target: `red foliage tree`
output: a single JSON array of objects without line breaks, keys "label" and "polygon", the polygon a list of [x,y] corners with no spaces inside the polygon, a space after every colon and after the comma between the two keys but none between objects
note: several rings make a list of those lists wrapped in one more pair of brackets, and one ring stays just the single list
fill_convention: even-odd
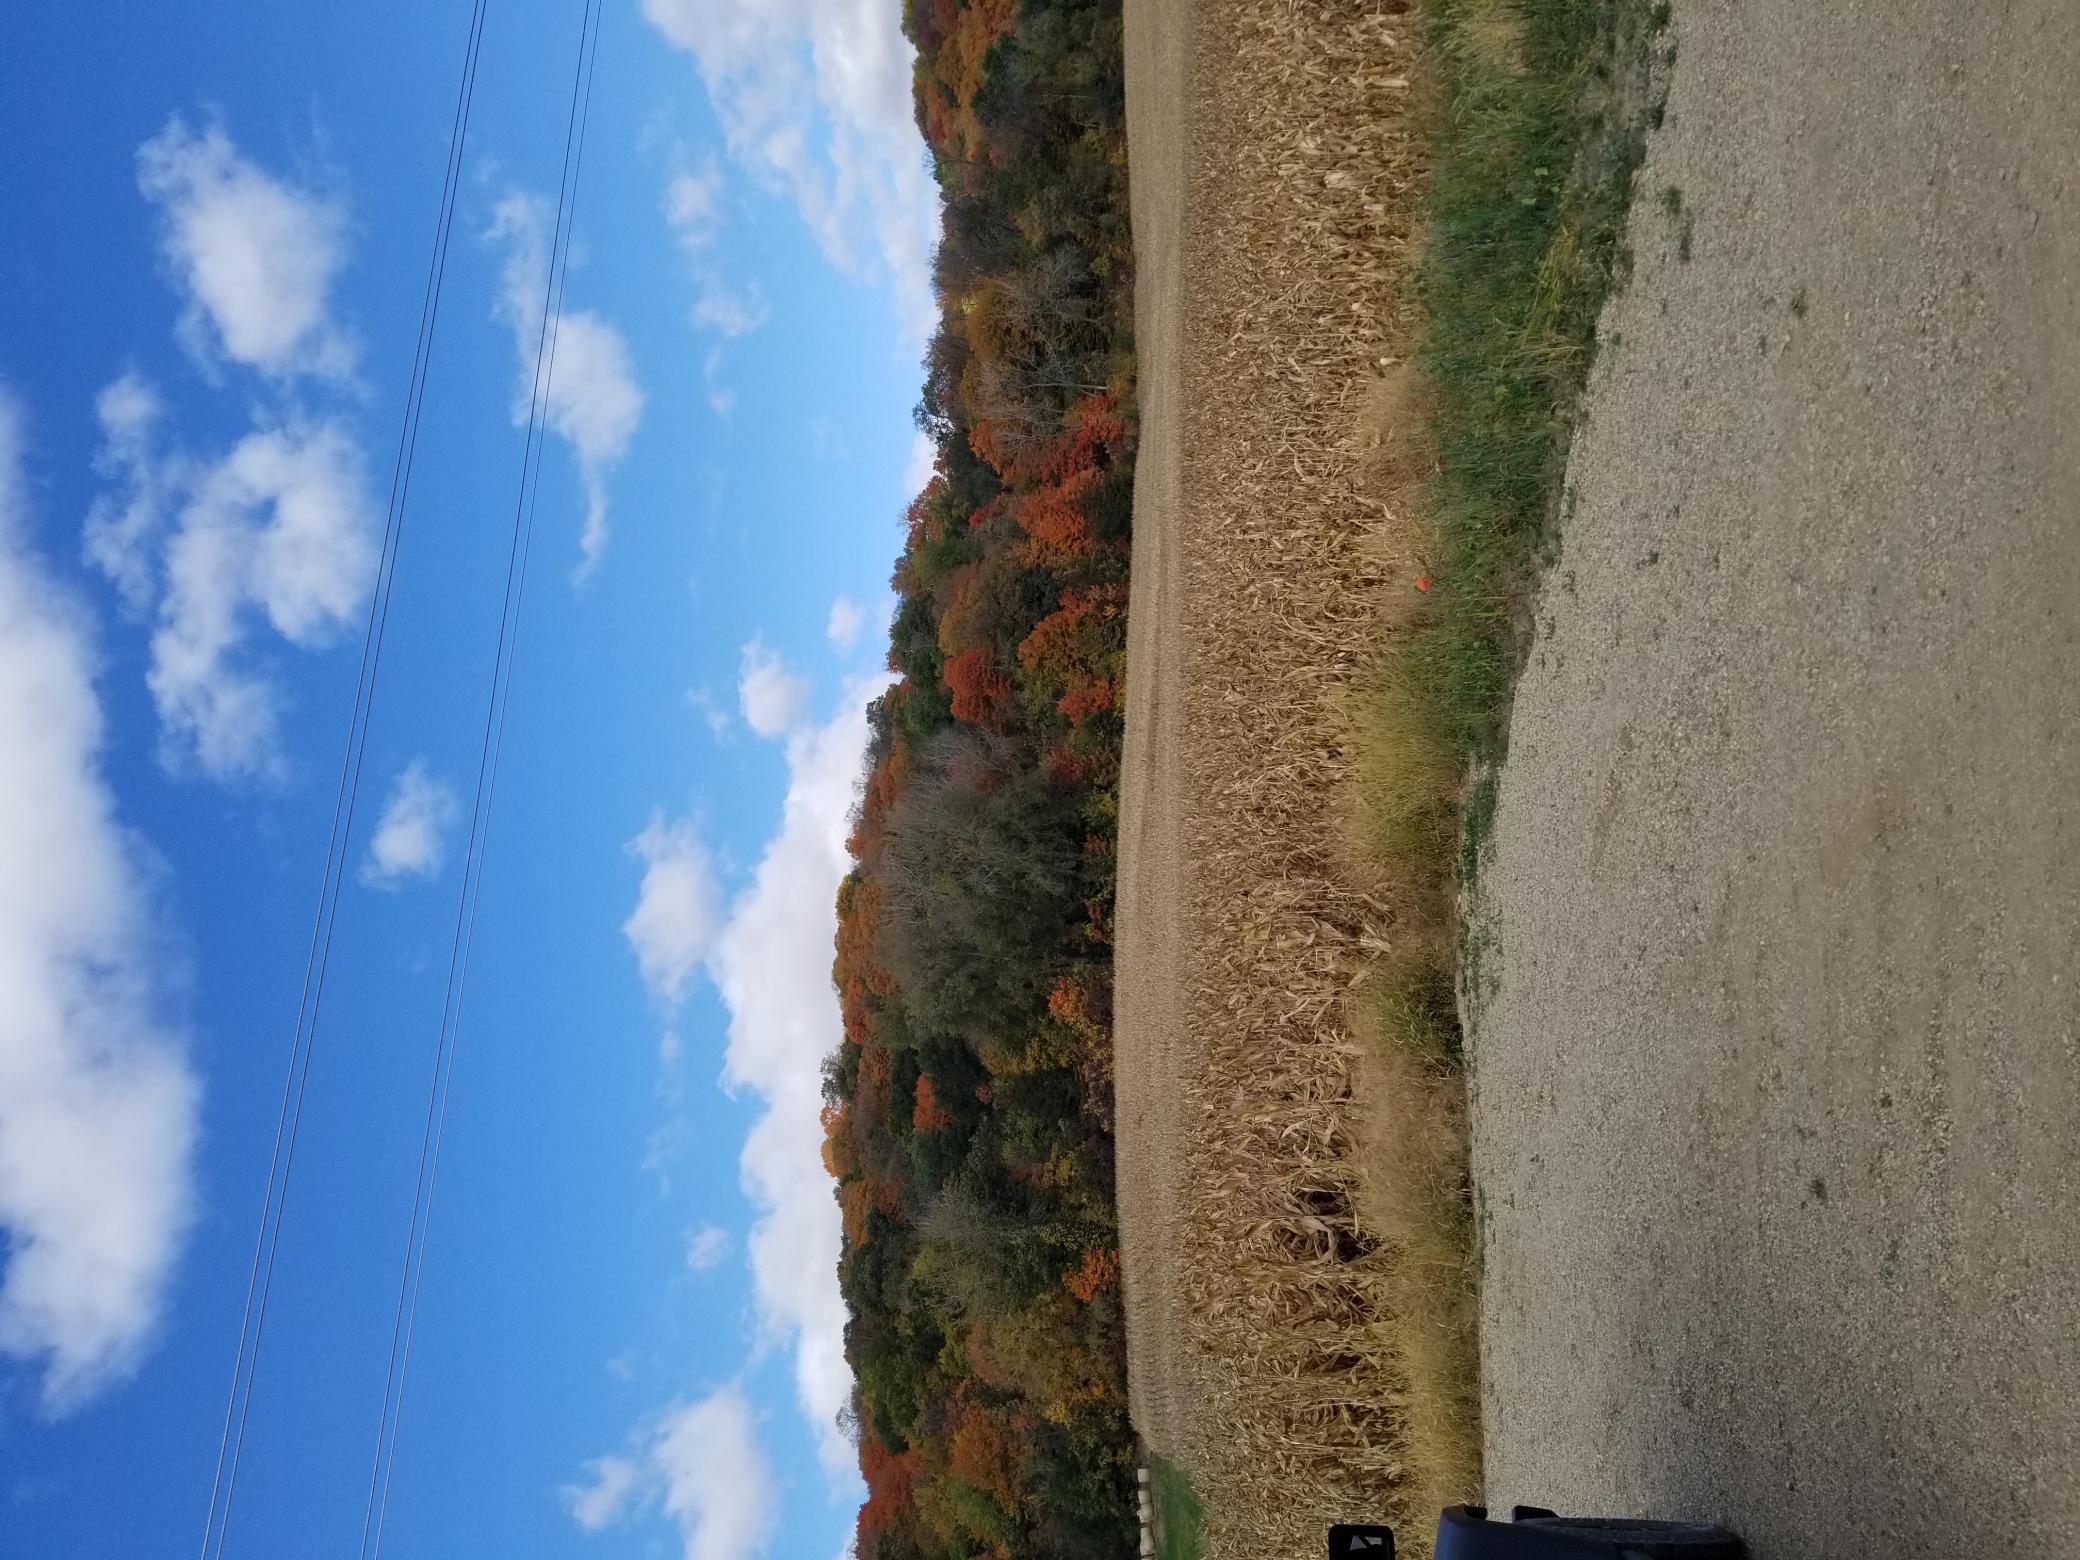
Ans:
[{"label": "red foliage tree", "polygon": [[960,6],[945,0],[918,6],[914,24],[921,51],[915,89],[921,126],[929,144],[940,153],[965,160],[983,154],[987,136],[973,111],[990,47],[1011,27],[1018,0],[975,0]]},{"label": "red foliage tree", "polygon": [[[859,1451],[860,1468],[868,1493],[858,1517],[858,1532],[864,1542],[887,1532],[908,1515],[912,1508],[916,1461],[916,1452],[892,1453],[869,1428],[862,1433]],[[865,1542],[859,1547],[862,1554],[872,1552]]]},{"label": "red foliage tree", "polygon": [[1080,724],[1095,714],[1112,711],[1118,707],[1121,688],[1112,678],[1090,677],[1079,674],[1071,680],[1067,691],[1058,702],[1057,709],[1074,723]]},{"label": "red foliage tree", "polygon": [[1018,659],[1035,686],[1068,702],[1061,712],[1079,720],[1111,705],[1112,700],[1099,694],[1096,684],[1107,684],[1106,692],[1116,698],[1116,681],[1123,664],[1126,599],[1124,586],[1101,585],[1064,591],[1059,609],[1041,621],[1019,646]]},{"label": "red foliage tree", "polygon": [[1031,463],[1030,476],[1041,482],[1057,482],[1077,472],[1108,465],[1125,443],[1126,425],[1108,391],[1083,395],[1066,414],[1062,433],[1037,452]]}]

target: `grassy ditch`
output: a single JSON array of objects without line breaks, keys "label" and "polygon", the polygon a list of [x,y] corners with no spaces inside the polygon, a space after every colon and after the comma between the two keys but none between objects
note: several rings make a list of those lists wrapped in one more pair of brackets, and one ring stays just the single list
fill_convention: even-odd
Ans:
[{"label": "grassy ditch", "polygon": [[1471,879],[1494,813],[1494,772],[1506,749],[1510,691],[1521,655],[1527,602],[1556,536],[1571,429],[1596,350],[1596,328],[1605,300],[1629,272],[1624,226],[1647,133],[1660,120],[1660,88],[1673,54],[1667,36],[1668,5],[1629,0],[1426,0],[1426,25],[1439,97],[1426,252],[1418,277],[1423,337],[1417,363],[1436,459],[1422,504],[1433,536],[1434,613],[1408,641],[1403,672],[1421,716],[1421,741],[1473,772],[1459,819],[1459,875]]},{"label": "grassy ditch", "polygon": [[1179,1468],[1156,1457],[1150,1464],[1151,1487],[1155,1513],[1156,1553],[1160,1560],[1200,1560],[1202,1515],[1200,1503],[1187,1475]]},{"label": "grassy ditch", "polygon": [[1413,1517],[1480,1489],[1476,1239],[1469,1192],[1464,1068],[1457,996],[1479,990],[1478,953],[1459,934],[1457,916],[1489,832],[1531,595],[1556,540],[1571,430],[1596,349],[1596,321],[1630,266],[1623,238],[1632,189],[1672,56],[1665,5],[1625,0],[1422,0],[1432,117],[1423,250],[1416,277],[1419,338],[1409,371],[1393,384],[1382,486],[1392,504],[1419,517],[1425,589],[1394,586],[1376,655],[1356,694],[1350,724],[1356,880],[1395,912],[1379,948],[1350,991],[1346,1016],[1366,1055],[1363,1214],[1397,1252],[1384,1296],[1406,1395],[1406,1507]]}]

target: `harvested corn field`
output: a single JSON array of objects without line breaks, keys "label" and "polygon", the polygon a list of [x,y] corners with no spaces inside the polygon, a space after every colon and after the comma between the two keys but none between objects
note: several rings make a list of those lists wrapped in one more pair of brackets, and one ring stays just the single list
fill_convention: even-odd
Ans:
[{"label": "harvested corn field", "polygon": [[[1142,412],[1122,809],[1117,1012],[1120,1206],[1135,1422],[1156,1451],[1193,1474],[1203,1495],[1206,1553],[1238,1557],[1312,1554],[1331,1518],[1408,1516],[1469,1493],[1478,1478],[1464,1200],[1463,1101],[1449,1060],[1406,1039],[1450,1012],[1448,866],[1449,840],[1421,841],[1414,873],[1379,855],[1375,822],[1336,800],[1358,794],[1355,770],[1382,760],[1351,732],[1384,730],[1376,655],[1415,614],[1425,546],[1406,502],[1425,466],[1402,426],[1419,180],[1415,21],[1401,2],[1140,0],[1128,6],[1128,70]],[[1421,743],[1387,759],[1424,766],[1431,797],[1451,790]]]}]

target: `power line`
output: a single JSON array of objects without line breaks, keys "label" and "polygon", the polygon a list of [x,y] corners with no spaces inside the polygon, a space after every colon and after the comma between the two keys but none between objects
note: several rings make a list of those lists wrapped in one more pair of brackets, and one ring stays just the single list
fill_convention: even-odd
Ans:
[{"label": "power line", "polygon": [[274,1139],[200,1551],[203,1560],[223,1553],[232,1513],[285,1210],[315,1048],[317,1025],[362,771],[424,401],[459,188],[461,165],[471,118],[488,0],[474,0],[449,139],[449,146],[396,455],[375,588],[371,596],[347,738],[328,837],[327,850]]},{"label": "power line", "polygon": [[596,0],[586,0],[581,23],[550,256],[500,619],[440,1025],[428,1095],[412,1215],[398,1291],[384,1397],[371,1469],[360,1551],[361,1560],[379,1560],[396,1466],[397,1443],[430,1232],[430,1223],[460,1036],[461,1019],[488,855],[490,823],[504,741],[540,487],[540,469],[547,438],[547,417],[597,60],[601,15]]}]

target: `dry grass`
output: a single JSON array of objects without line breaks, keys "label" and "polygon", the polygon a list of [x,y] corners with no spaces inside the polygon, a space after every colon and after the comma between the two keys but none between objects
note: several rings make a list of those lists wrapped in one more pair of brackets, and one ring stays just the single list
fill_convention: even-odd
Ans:
[{"label": "dry grass", "polygon": [[1522,602],[1548,540],[1569,425],[1605,293],[1623,273],[1622,216],[1653,101],[1636,66],[1667,13],[1647,0],[1429,0],[1427,40],[1404,0],[1205,0],[1197,29],[1187,276],[1181,566],[1187,662],[1181,742],[1190,882],[1185,964],[1191,1062],[1185,1212],[1172,1246],[1185,1340],[1198,1441],[1181,1449],[1203,1498],[1205,1551],[1220,1560],[1315,1554],[1326,1522],[1343,1517],[1393,1521],[1408,1553],[1426,1554],[1437,1507],[1480,1494],[1478,1349],[1454,919],[1494,800]]},{"label": "dry grass", "polygon": [[1406,1377],[1404,1508],[1412,1513],[1405,1549],[1422,1550],[1439,1506],[1478,1498],[1481,1449],[1477,1323],[1477,1271],[1468,1188],[1466,1101],[1449,953],[1433,949],[1428,956],[1382,960],[1354,991],[1350,1014],[1367,1058],[1361,1094],[1370,1109],[1361,1129],[1359,1215],[1382,1234],[1397,1256],[1384,1281],[1389,1333]]},{"label": "dry grass", "polygon": [[1430,475],[1423,403],[1408,374],[1421,167],[1415,22],[1389,0],[1220,0],[1201,11],[1187,353],[1184,589],[1191,640],[1185,763],[1192,801],[1188,1020],[1197,1057],[1179,1286],[1201,1402],[1201,1439],[1183,1450],[1205,1502],[1205,1553],[1237,1560],[1314,1554],[1331,1519],[1394,1519],[1420,1554],[1438,1505],[1478,1492],[1478,1454],[1464,1136],[1451,1001],[1451,869],[1460,768],[1454,750],[1391,652],[1423,622],[1427,542],[1411,500]]},{"label": "dry grass", "polygon": [[1453,44],[1472,63],[1490,71],[1519,75],[1524,67],[1524,22],[1515,0],[1461,0],[1453,30]]},{"label": "dry grass", "polygon": [[1351,863],[1373,892],[1418,900],[1426,922],[1447,908],[1439,901],[1457,844],[1456,799],[1462,768],[1434,704],[1405,651],[1419,618],[1410,612],[1410,621],[1385,628],[1379,652],[1352,693],[1347,709],[1347,762],[1351,778],[1343,801],[1349,816],[1347,851]]}]

